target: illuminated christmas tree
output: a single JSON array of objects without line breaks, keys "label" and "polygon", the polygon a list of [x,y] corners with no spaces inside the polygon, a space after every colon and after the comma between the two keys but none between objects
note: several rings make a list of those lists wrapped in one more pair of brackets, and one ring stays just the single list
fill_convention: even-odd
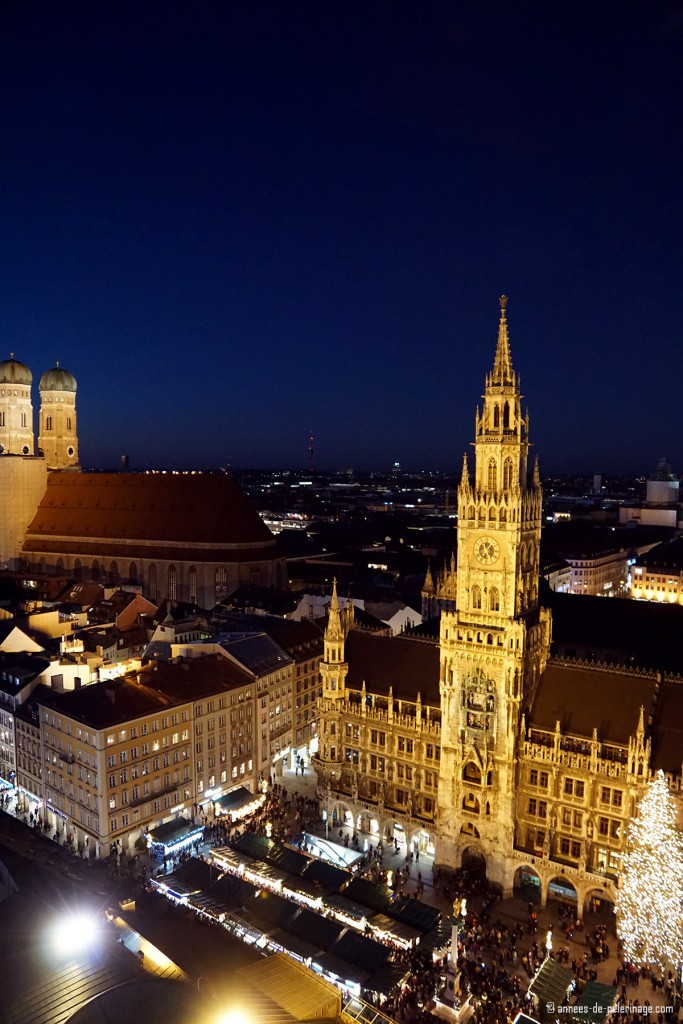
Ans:
[{"label": "illuminated christmas tree", "polygon": [[683,837],[676,827],[676,813],[664,773],[660,770],[643,797],[628,832],[621,882],[617,897],[617,931],[622,942],[625,959],[638,966],[678,971],[683,963]]}]

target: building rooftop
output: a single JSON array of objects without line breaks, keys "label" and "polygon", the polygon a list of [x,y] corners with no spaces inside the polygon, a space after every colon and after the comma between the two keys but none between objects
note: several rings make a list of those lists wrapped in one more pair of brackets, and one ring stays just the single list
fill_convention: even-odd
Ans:
[{"label": "building rooftop", "polygon": [[394,698],[415,701],[419,691],[423,703],[440,708],[439,675],[439,646],[408,639],[402,636],[394,637],[372,634],[352,629],[347,636],[345,654],[349,667],[346,686],[359,691],[365,681],[368,693],[387,695],[392,686]]},{"label": "building rooftop", "polygon": [[674,673],[683,673],[683,651],[679,639],[683,629],[683,606],[633,600],[625,598],[610,598],[549,592],[544,598],[551,608],[553,616],[553,652],[557,654]]},{"label": "building rooftop", "polygon": [[274,558],[274,538],[248,499],[230,476],[217,474],[142,474],[50,473],[44,496],[27,532],[24,550],[31,553],[54,550],[54,536],[60,536],[60,550],[70,554],[114,554],[135,559],[129,547],[131,541],[142,541],[149,545],[145,552],[147,559],[180,557],[176,544],[186,545],[181,554],[184,560],[198,560],[222,561],[229,549],[231,561],[239,560],[241,546],[249,545],[243,557],[253,560],[261,549]]},{"label": "building rooftop", "polygon": [[220,655],[208,655],[202,658],[186,659],[177,663],[159,662],[135,674],[105,682],[92,684],[74,691],[58,694],[49,691],[42,697],[42,703],[96,729],[104,729],[135,718],[153,714],[162,710],[250,684],[251,678],[241,668]]},{"label": "building rooftop", "polygon": [[265,633],[259,635],[246,637],[242,639],[224,642],[222,645],[228,653],[249,671],[256,676],[264,676],[292,664],[294,660],[272,638]]},{"label": "building rooftop", "polygon": [[551,661],[540,680],[529,716],[529,724],[534,727],[553,732],[558,721],[563,732],[590,739],[595,727],[600,741],[626,745],[630,736],[635,735],[639,718],[640,706],[644,707],[646,716],[653,710],[657,688],[657,680],[654,674],[642,674],[626,670],[608,670],[606,666],[574,663],[557,664]]}]

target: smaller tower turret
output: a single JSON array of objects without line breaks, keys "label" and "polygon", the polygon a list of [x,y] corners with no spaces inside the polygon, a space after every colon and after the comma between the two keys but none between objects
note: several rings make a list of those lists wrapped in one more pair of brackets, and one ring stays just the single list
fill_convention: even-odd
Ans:
[{"label": "smaller tower turret", "polygon": [[71,469],[79,469],[78,444],[76,412],[76,397],[77,383],[72,374],[60,367],[58,361],[55,367],[43,374],[39,381],[40,407],[39,447],[43,451],[48,468],[52,470]]}]

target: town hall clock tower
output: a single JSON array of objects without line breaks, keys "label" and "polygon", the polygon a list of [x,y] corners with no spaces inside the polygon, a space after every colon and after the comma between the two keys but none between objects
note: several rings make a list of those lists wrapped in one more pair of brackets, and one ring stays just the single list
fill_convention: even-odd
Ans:
[{"label": "town hall clock tower", "polygon": [[490,881],[504,882],[506,853],[513,848],[515,762],[521,714],[546,663],[550,634],[549,613],[538,605],[538,581],[542,496],[537,461],[529,478],[529,417],[522,409],[519,378],[512,368],[506,314],[507,298],[503,295],[493,369],[486,377],[483,407],[476,412],[474,449],[475,463],[473,481],[465,455],[458,495],[457,565],[441,580],[440,677],[442,740],[438,803],[438,864],[484,864]]}]

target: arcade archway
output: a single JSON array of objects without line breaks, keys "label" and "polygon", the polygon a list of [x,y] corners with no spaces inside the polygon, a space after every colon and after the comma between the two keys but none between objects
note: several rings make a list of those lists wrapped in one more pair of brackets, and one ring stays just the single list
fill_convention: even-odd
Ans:
[{"label": "arcade archway", "polygon": [[542,898],[542,882],[540,877],[533,867],[526,865],[518,867],[513,880],[513,893],[520,898],[533,903],[540,903]]},{"label": "arcade archway", "polygon": [[577,893],[573,884],[563,875],[553,876],[548,883],[547,890],[547,900],[551,899],[568,904],[578,905]]},{"label": "arcade archway", "polygon": [[461,864],[463,870],[466,870],[476,877],[482,879],[486,878],[487,870],[486,858],[482,851],[474,846],[468,846],[463,850]]}]

